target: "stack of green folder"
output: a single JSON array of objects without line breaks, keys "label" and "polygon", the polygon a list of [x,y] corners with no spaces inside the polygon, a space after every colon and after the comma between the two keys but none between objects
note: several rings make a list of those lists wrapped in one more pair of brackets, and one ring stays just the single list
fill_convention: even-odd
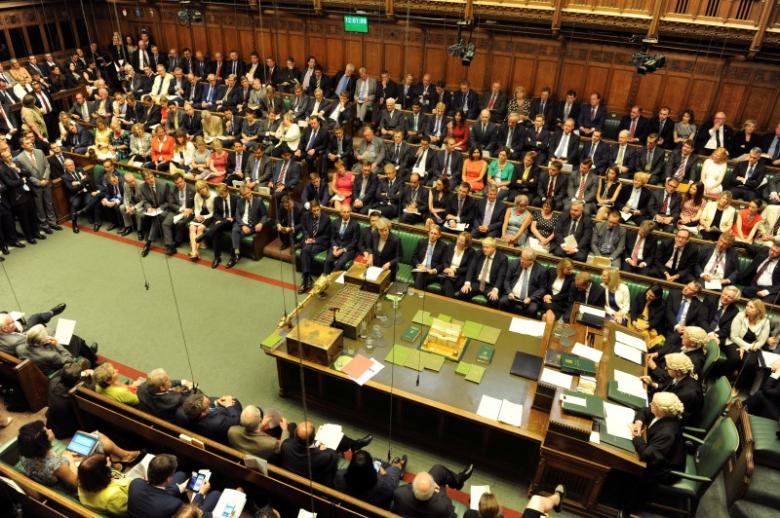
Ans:
[{"label": "stack of green folder", "polygon": [[599,438],[600,442],[606,444],[634,453],[636,451],[632,441],[627,439],[609,434],[606,430],[606,424],[602,421],[599,427]]},{"label": "stack of green folder", "polygon": [[645,401],[639,397],[624,393],[619,391],[617,381],[613,380],[608,382],[608,388],[607,395],[608,399],[637,410],[644,408],[646,405]]},{"label": "stack of green folder", "polygon": [[563,394],[568,398],[576,398],[584,400],[586,404],[585,406],[574,404],[569,401],[564,400],[562,403],[563,410],[572,414],[592,418],[604,418],[604,401],[598,397],[569,390],[564,390]]},{"label": "stack of green folder", "polygon": [[590,376],[595,376],[596,372],[596,365],[592,360],[568,353],[561,353],[561,363],[560,367],[562,371],[566,373],[580,375],[582,374]]}]

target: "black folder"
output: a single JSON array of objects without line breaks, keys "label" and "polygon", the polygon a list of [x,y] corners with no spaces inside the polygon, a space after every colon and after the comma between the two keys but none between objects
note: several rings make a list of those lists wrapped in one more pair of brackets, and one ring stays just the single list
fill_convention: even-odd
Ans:
[{"label": "black folder", "polygon": [[523,377],[533,381],[537,381],[540,375],[543,362],[543,357],[532,355],[521,352],[516,352],[510,372],[511,374]]}]

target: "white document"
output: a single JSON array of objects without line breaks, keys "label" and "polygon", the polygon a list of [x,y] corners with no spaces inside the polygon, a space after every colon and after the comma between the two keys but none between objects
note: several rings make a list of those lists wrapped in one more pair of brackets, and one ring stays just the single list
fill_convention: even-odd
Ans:
[{"label": "white document", "polygon": [[619,342],[643,352],[647,352],[646,342],[644,338],[633,335],[617,330],[615,332],[615,341]]},{"label": "white document", "polygon": [[621,392],[643,399],[646,406],[647,402],[647,392],[640,378],[631,374],[615,369],[614,372],[614,378],[617,383],[618,389]]},{"label": "white document", "polygon": [[173,223],[176,224],[180,222],[185,217],[184,213],[179,212],[181,213],[176,214],[173,219]]},{"label": "white document", "polygon": [[383,272],[382,268],[373,266],[369,266],[366,270],[365,274],[366,280],[371,281],[376,281]]},{"label": "white document", "polygon": [[610,435],[630,440],[633,438],[631,431],[631,425],[633,424],[635,412],[632,409],[605,401],[604,406],[607,431]]},{"label": "white document", "polygon": [[336,450],[340,442],[344,435],[341,425],[333,424],[324,424],[319,427],[315,436],[315,444],[319,443],[331,449]]},{"label": "white document", "polygon": [[151,208],[144,212],[144,215],[149,216],[151,217],[156,216],[162,213],[162,210],[158,208]]},{"label": "white document", "polygon": [[634,215],[630,212],[625,212],[621,211],[620,214],[623,221],[628,221]]},{"label": "white document", "polygon": [[316,518],[317,514],[308,511],[300,508],[297,518]]},{"label": "white document", "polygon": [[614,347],[614,351],[617,356],[621,357],[639,365],[642,365],[642,352],[639,350],[632,347],[628,346],[621,342],[615,342]]},{"label": "white document", "polygon": [[345,282],[345,273],[342,273],[336,280],[335,282],[338,284],[344,284]]},{"label": "white document", "polygon": [[479,510],[479,501],[483,493],[490,493],[490,485],[472,485],[470,492],[470,509],[475,510]]},{"label": "white document", "polygon": [[149,464],[150,464],[151,460],[155,458],[155,455],[147,453],[144,457],[139,463],[132,467],[130,471],[125,474],[125,477],[131,479],[140,478],[145,480]]},{"label": "white document", "polygon": [[384,368],[384,364],[381,363],[375,359],[371,357],[372,364],[360,377],[354,380],[357,384],[361,386],[363,385],[377,374]]},{"label": "white document", "polygon": [[253,455],[246,455],[243,460],[245,465],[250,468],[260,472],[267,477],[268,474],[268,464],[267,460],[261,458]]},{"label": "white document", "polygon": [[539,381],[551,385],[560,387],[566,389],[571,389],[572,386],[573,376],[545,367],[542,371]]},{"label": "white document", "polygon": [[576,239],[573,235],[570,234],[564,238],[563,245],[567,247],[570,247],[576,250],[578,250],[578,245]]},{"label": "white document", "polygon": [[501,409],[502,400],[487,395],[483,395],[477,410],[477,415],[490,419],[497,420]]},{"label": "white document", "polygon": [[780,360],[780,354],[768,351],[763,351],[762,349],[761,353],[764,362],[767,367],[771,366],[775,361]]},{"label": "white document", "polygon": [[76,323],[76,321],[71,319],[59,318],[57,324],[55,334],[55,338],[59,344],[64,345],[68,345],[73,335]]},{"label": "white document", "polygon": [[509,329],[510,332],[527,335],[535,337],[543,337],[545,330],[546,322],[540,321],[513,317]]},{"label": "white document", "polygon": [[722,284],[720,279],[712,279],[708,281],[705,281],[705,289],[718,291],[722,289]]},{"label": "white document", "polygon": [[513,426],[520,427],[522,423],[523,405],[514,403],[505,399],[501,403],[501,409],[498,416],[498,421]]},{"label": "white document", "polygon": [[467,229],[469,224],[465,223],[451,223],[455,220],[450,220],[450,223],[446,224],[445,223],[445,228],[453,230],[459,232],[461,232]]},{"label": "white document", "polygon": [[219,517],[228,517],[235,518],[240,517],[246,502],[246,494],[242,492],[232,489],[224,489],[212,513],[212,516]]},{"label": "white document", "polygon": [[583,314],[589,314],[599,318],[606,318],[606,312],[604,309],[586,305],[579,305],[579,312]]},{"label": "white document", "polygon": [[563,394],[561,396],[561,400],[569,404],[578,406],[587,407],[587,399],[571,395]]},{"label": "white document", "polygon": [[597,364],[599,363],[602,357],[603,352],[599,350],[592,347],[587,346],[581,343],[575,343],[574,347],[572,348],[571,353],[576,355],[590,360]]}]

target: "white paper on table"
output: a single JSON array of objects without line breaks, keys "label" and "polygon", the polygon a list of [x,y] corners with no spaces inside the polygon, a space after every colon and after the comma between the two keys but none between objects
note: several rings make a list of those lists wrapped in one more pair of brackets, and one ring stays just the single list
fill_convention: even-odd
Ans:
[{"label": "white paper on table", "polygon": [[623,221],[628,221],[634,215],[630,212],[625,212],[621,211],[620,214]]},{"label": "white paper on table", "polygon": [[333,424],[324,424],[319,427],[315,436],[315,442],[323,445],[333,450],[337,450],[339,444],[344,435],[341,425]]},{"label": "white paper on table", "polygon": [[599,363],[602,357],[603,352],[599,350],[592,347],[587,346],[581,343],[575,343],[574,347],[572,348],[571,353],[576,355],[590,360],[597,364]]},{"label": "white paper on table", "polygon": [[606,310],[602,309],[596,307],[584,305],[579,305],[579,311],[583,314],[589,314],[602,319],[606,317]]},{"label": "white paper on table", "polygon": [[620,331],[615,331],[615,342],[621,342],[626,345],[634,348],[639,350],[643,352],[647,352],[647,348],[645,339],[641,337],[636,336]]},{"label": "white paper on table", "polygon": [[505,399],[501,403],[501,408],[498,417],[498,421],[513,426],[520,427],[522,423],[523,405],[514,403]]},{"label": "white paper on table", "polygon": [[246,494],[237,490],[226,488],[222,492],[218,501],[214,509],[211,514],[216,517],[228,516],[229,517],[240,517],[246,502]]},{"label": "white paper on table", "polygon": [[384,364],[381,363],[375,359],[371,357],[372,364],[360,377],[354,380],[357,384],[361,386],[363,385],[377,374],[384,368]]},{"label": "white paper on table", "polygon": [[477,415],[490,419],[497,420],[501,409],[502,401],[499,399],[486,395],[482,395],[479,406],[477,410]]},{"label": "white paper on table", "polygon": [[635,412],[630,408],[604,401],[605,419],[608,434],[630,440],[633,438],[630,426],[633,424]]},{"label": "white paper on table", "polygon": [[510,332],[527,335],[535,337],[543,337],[545,330],[546,322],[540,321],[513,317],[509,329]]},{"label": "white paper on table", "polygon": [[567,247],[573,248],[574,250],[578,250],[578,245],[576,239],[573,235],[570,234],[564,238],[563,245]]},{"label": "white paper on table", "polygon": [[374,266],[369,266],[366,270],[365,274],[366,280],[371,281],[376,281],[383,272],[382,268]]},{"label": "white paper on table", "polygon": [[617,383],[619,391],[642,399],[647,405],[647,392],[640,378],[631,374],[615,369],[614,372],[614,378]]},{"label": "white paper on table", "polygon": [[639,365],[642,365],[642,352],[632,347],[628,346],[621,342],[615,342],[614,347],[614,353],[618,356],[628,360]]},{"label": "white paper on table", "polygon": [[561,400],[569,404],[578,406],[587,407],[587,399],[571,395],[563,394],[561,396]]},{"label": "white paper on table", "polygon": [[545,367],[542,371],[539,381],[551,385],[560,387],[566,389],[571,389],[573,378],[573,376],[551,369]]},{"label": "white paper on table", "polygon": [[470,492],[470,509],[475,510],[479,510],[479,501],[483,493],[490,493],[490,485],[472,485]]},{"label": "white paper on table", "polygon": [[57,324],[55,334],[55,338],[59,344],[64,345],[68,345],[73,335],[76,323],[76,321],[71,319],[59,318]]},{"label": "white paper on table", "polygon": [[705,281],[705,289],[714,290],[718,291],[722,289],[722,284],[720,279],[714,279],[714,278],[708,281]]},{"label": "white paper on table", "polygon": [[338,284],[344,284],[345,282],[345,273],[342,273],[336,280],[335,282]]}]

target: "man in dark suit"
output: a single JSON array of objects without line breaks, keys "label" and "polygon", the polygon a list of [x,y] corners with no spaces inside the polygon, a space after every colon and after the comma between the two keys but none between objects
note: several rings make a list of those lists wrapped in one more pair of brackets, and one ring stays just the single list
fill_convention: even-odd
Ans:
[{"label": "man in dark suit", "polygon": [[196,50],[194,58],[190,72],[194,73],[198,80],[205,78],[211,69],[212,65],[210,60],[206,59],[202,51]]},{"label": "man in dark suit", "polygon": [[698,254],[695,244],[690,242],[691,233],[686,229],[682,228],[677,231],[673,240],[666,240],[658,245],[653,268],[647,274],[672,282],[687,283],[694,279],[694,268]]},{"label": "man in dark suit", "polygon": [[410,143],[415,144],[419,143],[422,134],[425,126],[425,116],[422,111],[422,107],[419,101],[414,101],[412,107],[412,113],[406,114],[403,120],[403,127],[405,140]]},{"label": "man in dark suit", "polygon": [[487,110],[482,110],[479,115],[479,120],[472,125],[469,136],[471,148],[479,148],[486,157],[496,153],[498,133],[498,128],[494,123],[490,121],[490,112]]},{"label": "man in dark suit", "polygon": [[400,222],[412,225],[420,223],[424,221],[427,215],[427,208],[428,192],[421,184],[420,176],[416,173],[411,173],[409,180],[409,184],[404,187],[401,199],[400,206],[401,213],[399,220]]},{"label": "man in dark suit", "polygon": [[181,121],[182,125],[179,127],[184,130],[191,139],[202,134],[203,133],[200,113],[195,110],[193,102],[184,102],[184,113]]},{"label": "man in dark suit", "polygon": [[351,169],[353,164],[354,152],[352,142],[352,137],[344,135],[344,128],[340,127],[336,127],[332,137],[328,141],[327,149],[321,161],[322,165],[320,172],[320,176],[327,177],[327,173],[336,162],[341,161],[343,162],[347,170]]},{"label": "man in dark suit", "polygon": [[433,111],[432,116],[428,117],[424,131],[424,134],[428,136],[431,140],[432,145],[439,146],[447,135],[448,127],[447,128],[448,121],[446,114],[446,107],[441,104],[437,104]]},{"label": "man in dark suit", "polygon": [[399,213],[399,207],[403,190],[403,182],[397,178],[395,167],[391,164],[387,164],[383,167],[386,178],[379,183],[375,192],[375,199],[370,206],[370,210],[376,210],[381,212],[382,216],[388,219],[396,218]]},{"label": "man in dark suit", "polygon": [[356,84],[358,76],[355,73],[355,68],[352,63],[348,63],[343,71],[337,72],[333,78],[333,94],[337,99],[342,92],[346,92],[349,99],[354,98]]},{"label": "man in dark suit", "polygon": [[556,108],[557,108],[556,104],[552,99],[552,92],[550,86],[545,86],[541,89],[539,97],[535,98],[531,101],[529,119],[533,121],[537,115],[542,115],[545,121],[549,122],[554,120]]},{"label": "man in dark suit", "polygon": [[85,96],[80,92],[75,95],[75,100],[69,111],[72,116],[84,122],[88,122],[92,120],[92,115],[94,111],[93,104],[86,100]]},{"label": "man in dark suit", "polygon": [[658,229],[671,233],[675,231],[675,223],[679,216],[681,208],[681,196],[677,190],[680,183],[674,178],[667,178],[663,190],[655,190],[651,199],[651,204],[650,213],[656,215],[652,218]]},{"label": "man in dark suit", "polygon": [[312,270],[315,256],[322,251],[327,250],[330,243],[331,235],[331,223],[328,214],[323,214],[319,202],[311,201],[309,211],[304,214],[302,224],[302,230],[303,234],[300,259],[301,263],[302,282],[298,292],[302,294],[310,290],[313,285]]},{"label": "man in dark suit", "polygon": [[462,153],[455,148],[455,139],[451,137],[446,137],[443,148],[436,154],[434,170],[434,180],[441,177],[446,183],[446,188],[449,192],[455,186],[461,183],[464,159]]},{"label": "man in dark suit", "polygon": [[[478,96],[474,91],[470,89],[470,84],[468,80],[464,80],[460,82],[459,90],[453,94],[452,98],[453,104],[450,110],[461,110],[465,114],[467,119],[473,120],[477,118],[480,109]],[[488,119],[490,115],[488,111]]]},{"label": "man in dark suit", "polygon": [[376,83],[375,104],[372,108],[372,117],[374,125],[378,124],[381,115],[385,110],[386,104],[386,100],[391,98],[395,99],[398,95],[397,83],[390,79],[389,74],[386,70],[383,70],[380,75],[380,80]]},{"label": "man in dark suit", "polygon": [[670,150],[675,148],[674,135],[674,128],[675,122],[670,117],[670,109],[664,106],[660,108],[657,116],[649,120],[648,125],[648,133],[655,133],[658,137],[658,144],[662,149]]},{"label": "man in dark suit", "polygon": [[218,100],[223,99],[225,86],[218,84],[218,80],[216,74],[209,74],[207,77],[207,83],[200,86],[201,90],[199,100],[200,103],[199,108],[205,110],[212,110],[216,109]]},{"label": "man in dark suit", "polygon": [[610,259],[612,268],[620,268],[625,247],[626,230],[620,224],[620,214],[617,210],[612,209],[609,214],[606,222],[596,224],[593,234],[590,252],[596,256],[605,257]]},{"label": "man in dark suit", "polygon": [[494,238],[489,237],[482,239],[482,249],[472,262],[466,280],[457,296],[469,300],[480,295],[486,296],[488,306],[497,308],[501,297],[501,291],[504,286],[508,262],[506,256],[501,252],[496,250],[496,243]]},{"label": "man in dark suit", "polygon": [[[409,159],[410,172],[418,174],[422,184],[427,185],[431,184],[435,175],[436,152],[430,146],[430,138],[425,135],[421,137],[419,146],[412,154]],[[400,176],[400,169],[398,178],[406,182],[408,179]]]},{"label": "man in dark suit", "polygon": [[606,169],[610,166],[611,160],[611,149],[609,144],[602,141],[602,130],[596,128],[592,133],[590,142],[585,142],[579,156],[580,162],[586,158],[590,159],[593,164],[593,172],[598,175],[603,175]]},{"label": "man in dark suit", "polygon": [[324,97],[329,97],[331,90],[331,82],[329,77],[325,75],[322,66],[318,64],[314,66],[314,76],[310,79],[309,88],[307,92],[308,96],[313,96],[316,90],[321,90]]},{"label": "man in dark suit", "polygon": [[[88,214],[93,217],[99,199],[98,195],[98,190],[92,179],[91,175],[86,175],[81,169],[76,167],[74,161],[69,158],[64,160],[64,172],[62,178],[62,183],[69,195],[70,213],[72,225],[72,229],[74,233],[79,233],[78,217],[85,214]],[[25,166],[16,163],[20,170]],[[9,239],[13,236],[6,236]]]},{"label": "man in dark suit", "polygon": [[392,512],[405,517],[428,518],[450,517],[455,516],[454,508],[447,492],[447,488],[458,490],[462,488],[465,482],[471,475],[473,471],[473,464],[456,474],[442,465],[435,465],[426,472],[418,472],[412,483],[397,488],[393,496]]},{"label": "man in dark suit", "polygon": [[759,187],[762,183],[765,175],[765,170],[764,163],[760,160],[762,152],[761,147],[753,147],[749,153],[748,160],[739,162],[735,167],[732,174],[727,176],[731,179],[728,189],[732,194],[734,198],[741,199],[749,202],[760,197]]},{"label": "man in dark suit", "polygon": [[352,200],[353,210],[362,214],[367,214],[371,207],[376,200],[376,192],[378,185],[377,177],[372,172],[372,166],[370,162],[364,162],[361,167],[361,174],[356,177],[353,183],[353,191]]},{"label": "man in dark suit", "polygon": [[223,443],[227,443],[227,432],[230,427],[239,424],[242,407],[239,401],[231,396],[223,396],[213,401],[202,393],[195,393],[186,399],[176,412],[175,420],[177,424],[213,440]]},{"label": "man in dark suit", "polygon": [[476,202],[470,195],[470,184],[463,182],[458,187],[456,196],[450,196],[445,217],[445,227],[459,223],[466,223],[471,229]]},{"label": "man in dark suit", "polygon": [[302,223],[304,211],[304,207],[287,196],[283,196],[277,213],[277,217],[276,228],[281,245],[279,248],[280,251],[290,248],[292,244],[302,227]]},{"label": "man in dark suit", "polygon": [[244,180],[249,187],[254,190],[260,185],[266,185],[272,176],[273,170],[273,164],[270,158],[265,155],[265,151],[262,145],[257,145],[252,149],[252,153],[246,158],[246,164],[244,168]]},{"label": "man in dark suit", "polygon": [[422,237],[419,239],[412,255],[412,263],[414,267],[412,274],[414,277],[414,287],[421,291],[428,287],[427,285],[437,280],[439,274],[445,268],[444,261],[444,257],[447,251],[447,243],[441,240],[441,228],[437,224],[432,224],[428,229],[428,237]]},{"label": "man in dark suit", "polygon": [[606,109],[601,102],[601,95],[595,92],[590,95],[589,103],[583,103],[579,115],[577,122],[580,136],[590,136],[594,128],[602,129],[606,116]]},{"label": "man in dark suit", "polygon": [[232,187],[234,181],[243,181],[246,177],[245,172],[247,168],[250,153],[246,150],[243,142],[238,140],[233,143],[233,152],[228,154],[228,158],[227,165],[225,183]]},{"label": "man in dark suit", "polygon": [[618,136],[618,144],[612,147],[609,160],[610,164],[617,168],[621,179],[630,179],[635,169],[635,149],[628,144],[629,135],[627,130],[622,130]]},{"label": "man in dark suit", "polygon": [[738,287],[732,285],[724,287],[719,297],[714,296],[709,296],[705,299],[704,303],[708,317],[704,329],[708,332],[710,336],[718,339],[721,348],[725,347],[725,344],[730,335],[731,324],[739,309],[735,303],[739,298],[741,293]]},{"label": "man in dark suit", "polygon": [[215,52],[213,55],[213,60],[209,61],[205,72],[209,75],[214,75],[217,81],[221,81],[227,76],[228,72],[226,68],[226,63],[221,52]]},{"label": "man in dark suit", "polygon": [[738,283],[743,286],[742,295],[746,298],[757,297],[768,303],[774,303],[780,288],[780,269],[777,265],[780,261],[780,239],[776,238],[770,247],[763,247],[755,253],[755,256],[747,269],[743,271]]},{"label": "man in dark suit", "polygon": [[283,145],[281,160],[276,163],[271,181],[268,184],[277,200],[284,194],[288,194],[296,187],[300,180],[300,165],[292,159],[292,151],[285,145]]},{"label": "man in dark suit", "polygon": [[183,403],[185,399],[197,389],[191,381],[180,379],[172,380],[164,369],[157,368],[151,371],[144,382],[137,388],[137,395],[140,402],[139,408],[161,419],[171,422],[175,420],[176,411]]},{"label": "man in dark suit", "polygon": [[[604,287],[593,282],[590,272],[582,271],[575,276],[574,302],[599,308],[603,308],[606,303],[606,293]],[[569,315],[564,315],[564,320],[569,321]]]},{"label": "man in dark suit", "polygon": [[565,99],[560,102],[556,108],[554,119],[547,121],[548,127],[551,131],[557,128],[562,127],[566,120],[570,118],[576,123],[579,117],[581,103],[577,99],[576,91],[570,89],[566,92]]},{"label": "man in dark suit", "polygon": [[553,159],[546,171],[542,171],[539,176],[536,195],[533,205],[540,206],[548,199],[552,200],[554,210],[559,210],[562,208],[566,195],[568,187],[569,177],[561,175],[562,162]]},{"label": "man in dark suit", "polygon": [[131,53],[129,59],[130,65],[131,63],[137,73],[141,73],[146,66],[151,66],[152,62],[151,63],[150,55],[146,46],[146,42],[142,41],[139,41],[137,50]]},{"label": "man in dark suit", "polygon": [[438,100],[436,92],[436,88],[432,81],[430,73],[424,73],[421,83],[417,87],[418,98],[417,99],[423,113],[431,113]]},{"label": "man in dark suit", "polygon": [[725,112],[717,112],[714,116],[712,120],[706,123],[697,131],[694,144],[694,148],[698,154],[709,155],[716,149],[720,147],[730,150],[733,146],[734,132],[732,128],[726,124],[727,118]]},{"label": "man in dark suit", "polygon": [[696,166],[698,162],[698,156],[693,153],[693,143],[689,140],[685,140],[680,149],[675,150],[666,160],[666,170],[665,174],[666,178],[673,177],[681,182],[694,182],[698,180],[698,174]]},{"label": "man in dark suit", "polygon": [[536,262],[536,254],[531,248],[526,248],[521,251],[520,259],[509,265],[502,290],[503,294],[499,301],[499,309],[520,314],[532,318],[537,318],[541,303],[547,287],[547,276],[546,269]]},{"label": "man in dark suit", "polygon": [[525,133],[526,141],[524,147],[525,150],[531,150],[537,153],[535,161],[536,165],[546,164],[549,152],[550,140],[552,136],[546,125],[546,120],[541,114],[537,114],[533,120],[533,124]]},{"label": "man in dark suit", "polygon": [[563,207],[564,212],[568,211],[572,202],[579,201],[583,204],[584,215],[588,217],[596,210],[596,198],[598,186],[598,180],[595,173],[591,171],[592,164],[590,159],[586,157],[579,165],[576,173],[570,176],[567,189],[567,198],[564,202]]},{"label": "man in dark suit", "polygon": [[191,184],[187,184],[183,176],[179,172],[172,175],[174,182],[174,186],[168,190],[168,199],[166,205],[165,217],[162,220],[162,225],[163,240],[166,247],[165,255],[172,255],[176,253],[176,249],[177,243],[183,241],[185,234],[187,224],[193,216],[194,204],[194,186]]},{"label": "man in dark suit", "polygon": [[297,160],[305,160],[308,166],[308,171],[318,171],[317,162],[326,150],[328,144],[329,136],[327,130],[321,127],[320,121],[318,117],[309,117],[309,126],[303,133],[299,141],[299,146],[294,155]]},{"label": "man in dark suit", "polygon": [[627,236],[625,250],[624,259],[621,265],[621,270],[643,275],[647,275],[647,269],[653,267],[657,244],[656,237],[651,233],[654,228],[654,223],[650,220],[645,220],[640,223],[638,232],[629,232]]},{"label": "man in dark suit", "polygon": [[[127,506],[128,516],[134,518],[165,518],[175,515],[185,504],[188,495],[182,490],[182,486],[189,480],[190,475],[182,471],[177,471],[177,460],[175,456],[168,454],[159,454],[154,456],[146,470],[146,477],[140,477],[133,480],[130,484],[128,491]],[[211,483],[206,480],[190,502],[205,512],[210,512],[215,508],[221,495],[221,491],[211,491]]]},{"label": "man in dark suit", "polygon": [[351,208],[347,203],[340,206],[340,220],[337,224],[331,225],[330,248],[324,263],[323,269],[323,273],[327,275],[334,271],[346,270],[347,266],[352,260],[357,252],[357,248],[360,230],[357,220],[351,219]]},{"label": "man in dark suit", "polygon": [[635,170],[646,173],[650,175],[649,183],[656,185],[660,184],[664,176],[663,171],[665,160],[665,153],[657,144],[658,136],[654,133],[647,135],[645,148],[640,150],[635,150]]},{"label": "man in dark suit", "polygon": [[64,172],[64,164],[65,158],[62,153],[60,145],[53,141],[50,147],[50,155],[48,158],[50,169],[50,179],[53,180],[61,177]]},{"label": "man in dark suit", "polygon": [[399,108],[397,109],[395,99],[391,98],[386,100],[386,108],[380,116],[379,129],[380,134],[383,138],[388,139],[392,138],[393,132],[397,130],[403,131],[404,127],[404,118]]},{"label": "man in dark suit", "polygon": [[[584,211],[582,202],[576,201],[571,203],[568,214],[562,215],[557,224],[554,232],[555,236],[551,252],[558,257],[566,257],[578,261],[585,261],[591,248],[591,242],[593,229],[591,219],[584,216]],[[577,244],[566,243],[566,237],[572,236]]]},{"label": "man in dark suit", "polygon": [[410,146],[408,142],[404,140],[402,130],[396,130],[393,134],[392,141],[387,143],[384,156],[385,158],[385,164],[391,164],[396,168],[398,178],[404,180],[408,178],[410,172],[411,166],[415,161],[415,155],[416,149]]},{"label": "man in dark suit", "polygon": [[227,268],[231,268],[237,264],[240,258],[240,249],[241,241],[244,237],[260,233],[269,220],[263,200],[259,197],[253,196],[253,191],[249,186],[245,185],[240,189],[241,198],[237,201],[233,226],[231,230],[231,236],[232,254],[227,264]]},{"label": "man in dark suit", "polygon": [[502,91],[500,82],[496,81],[492,83],[490,91],[486,91],[483,95],[479,106],[481,110],[487,109],[490,113],[490,117],[493,122],[500,124],[506,116],[507,104],[507,98],[506,93]]},{"label": "man in dark suit", "polygon": [[575,123],[573,119],[567,119],[563,124],[562,129],[553,136],[550,142],[549,149],[549,157],[560,161],[563,163],[571,163],[574,167],[578,160],[579,137],[573,133]]},{"label": "man in dark suit", "polygon": [[214,215],[212,219],[212,223],[205,232],[198,237],[198,240],[208,239],[212,246],[214,253],[214,258],[211,267],[216,269],[221,262],[221,251],[223,247],[221,243],[224,234],[231,232],[234,223],[236,210],[238,203],[238,197],[229,191],[226,185],[223,184],[217,187],[217,196],[214,202]]},{"label": "man in dark suit", "polygon": [[167,204],[169,199],[168,190],[168,184],[161,180],[157,179],[152,171],[146,170],[143,174],[144,183],[141,187],[141,196],[143,203],[143,210],[144,216],[141,234],[146,237],[146,241],[141,253],[142,257],[148,255],[151,247],[151,243],[158,237],[161,232],[161,224],[166,215]]},{"label": "man in dark suit", "polygon": [[502,202],[497,201],[497,189],[493,184],[487,187],[487,194],[485,198],[477,202],[474,213],[473,223],[471,231],[472,236],[479,239],[490,237],[499,237],[504,218],[505,207]]},{"label": "man in dark suit", "polygon": [[698,297],[703,287],[696,281],[685,283],[682,290],[670,290],[666,300],[665,309],[666,318],[667,338],[663,348],[659,352],[658,357],[662,357],[667,352],[676,352],[681,342],[681,335],[688,326],[702,327],[706,326],[709,315],[707,309]]},{"label": "man in dark suit", "polygon": [[499,128],[496,139],[496,150],[504,147],[508,149],[508,158],[515,161],[520,159],[524,145],[526,140],[524,127],[518,124],[519,120],[519,116],[515,114],[510,114],[506,123]]},{"label": "man in dark suit", "polygon": [[623,214],[630,215],[626,221],[638,224],[649,217],[650,213],[650,202],[652,198],[652,193],[646,186],[648,176],[644,173],[635,173],[631,186],[624,185],[616,201],[616,206],[620,209]]},{"label": "man in dark suit", "polygon": [[643,144],[648,134],[648,128],[649,124],[647,119],[641,115],[641,108],[635,105],[630,109],[630,114],[622,117],[617,131],[627,130],[629,133],[629,143],[634,144]]},{"label": "man in dark suit", "polygon": [[729,285],[735,283],[738,276],[736,251],[733,247],[734,237],[730,232],[724,232],[719,237],[714,246],[704,245],[700,248],[698,260],[694,267],[695,277],[702,282],[709,282],[715,280],[720,280],[723,286]]},{"label": "man in dark suit", "polygon": [[233,75],[238,78],[244,76],[246,72],[246,64],[240,59],[237,51],[231,50],[228,57],[229,58],[226,62],[226,74]]}]

